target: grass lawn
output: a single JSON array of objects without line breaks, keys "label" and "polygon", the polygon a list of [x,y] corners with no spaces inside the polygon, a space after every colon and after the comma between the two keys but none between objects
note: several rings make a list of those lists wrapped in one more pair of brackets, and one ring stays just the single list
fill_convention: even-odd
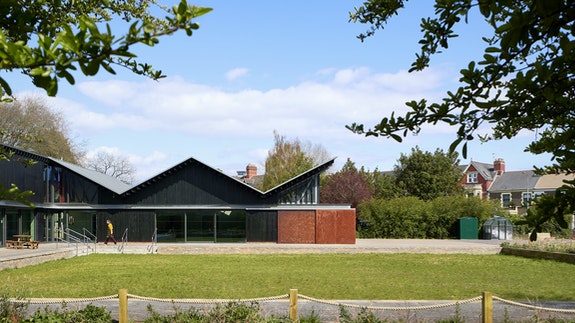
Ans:
[{"label": "grass lawn", "polygon": [[297,288],[300,294],[322,299],[411,300],[459,300],[480,296],[482,291],[491,291],[493,295],[512,300],[575,300],[575,265],[558,262],[500,255],[466,255],[456,254],[446,255],[424,254],[330,254],[272,255],[118,255],[95,254],[54,261],[27,267],[0,271],[0,279],[4,288],[2,292],[13,297],[81,298],[114,295],[122,288],[126,288],[130,294],[152,297],[171,298],[239,299],[272,296],[287,294],[290,288]]}]

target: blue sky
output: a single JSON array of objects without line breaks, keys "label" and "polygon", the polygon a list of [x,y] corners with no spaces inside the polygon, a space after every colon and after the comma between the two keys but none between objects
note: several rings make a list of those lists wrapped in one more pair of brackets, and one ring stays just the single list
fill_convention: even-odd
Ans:
[{"label": "blue sky", "polygon": [[[407,73],[418,49],[420,16],[433,14],[432,1],[408,3],[409,7],[378,34],[362,43],[354,36],[366,30],[368,26],[348,23],[348,12],[363,1],[292,1],[288,2],[247,0],[243,1],[199,1],[190,3],[214,8],[212,12],[198,19],[201,27],[191,38],[182,33],[162,39],[155,48],[139,47],[136,51],[140,59],[163,71],[168,77],[157,82],[117,69],[117,76],[103,72],[91,79],[78,75],[75,87],[61,81],[58,96],[48,101],[65,116],[72,136],[82,141],[89,154],[104,150],[127,157],[137,169],[137,180],[144,180],[188,158],[193,157],[232,176],[249,163],[257,164],[261,173],[268,149],[273,148],[273,130],[286,137],[323,146],[337,161],[333,171],[337,171],[347,158],[369,169],[389,170],[393,168],[401,154],[408,154],[417,145],[424,151],[447,150],[456,130],[442,125],[425,127],[418,136],[410,136],[400,144],[390,139],[358,136],[347,130],[344,126],[358,121],[370,127],[393,111],[399,114],[406,110],[404,102],[415,99],[440,100],[446,90],[456,88],[459,70],[471,60],[481,59],[483,45],[481,38],[484,29],[478,16],[471,17],[469,25],[457,30],[462,36],[451,43],[448,51],[432,58],[431,68],[419,73]],[[548,156],[536,156],[522,151],[536,134],[526,132],[514,139],[483,144],[474,142],[468,149],[468,159],[491,163],[496,157],[505,159],[508,170],[531,169],[533,165],[542,166],[549,161]],[[35,91],[31,83],[14,79],[13,92],[24,94]],[[176,1],[159,0],[168,6]]]}]

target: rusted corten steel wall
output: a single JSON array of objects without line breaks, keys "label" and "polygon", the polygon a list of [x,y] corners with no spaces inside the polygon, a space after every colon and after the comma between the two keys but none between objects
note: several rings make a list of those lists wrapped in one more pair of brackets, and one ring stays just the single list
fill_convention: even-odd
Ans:
[{"label": "rusted corten steel wall", "polygon": [[347,210],[316,210],[316,244],[355,244],[356,232],[356,220],[355,209],[351,209]]},{"label": "rusted corten steel wall", "polygon": [[347,210],[316,210],[294,211],[278,211],[278,243],[282,243],[287,244],[291,243],[296,244],[355,244],[355,224],[356,222],[355,209]]},{"label": "rusted corten steel wall", "polygon": [[313,244],[315,243],[315,210],[306,210],[304,211],[278,211],[278,243],[290,243]]}]

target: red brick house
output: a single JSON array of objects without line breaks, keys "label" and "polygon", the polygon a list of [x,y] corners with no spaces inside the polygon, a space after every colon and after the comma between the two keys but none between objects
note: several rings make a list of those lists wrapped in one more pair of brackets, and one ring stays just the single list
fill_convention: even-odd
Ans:
[{"label": "red brick house", "polygon": [[462,166],[463,174],[462,178],[460,182],[465,192],[470,196],[479,196],[486,200],[488,197],[487,193],[495,180],[505,172],[505,163],[503,159],[499,158],[492,164],[490,164],[473,161],[468,165]]}]

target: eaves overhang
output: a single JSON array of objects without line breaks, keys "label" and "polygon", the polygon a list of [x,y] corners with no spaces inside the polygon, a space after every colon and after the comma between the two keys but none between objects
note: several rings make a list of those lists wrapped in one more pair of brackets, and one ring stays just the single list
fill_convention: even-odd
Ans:
[{"label": "eaves overhang", "polygon": [[261,210],[321,210],[348,209],[352,207],[347,204],[305,204],[283,205],[252,205],[230,204],[176,205],[104,205],[76,203],[55,203],[53,204],[42,204],[36,205],[36,209],[43,210],[48,210],[56,212],[69,211],[148,211],[171,210],[236,210],[240,209],[256,211]]}]

